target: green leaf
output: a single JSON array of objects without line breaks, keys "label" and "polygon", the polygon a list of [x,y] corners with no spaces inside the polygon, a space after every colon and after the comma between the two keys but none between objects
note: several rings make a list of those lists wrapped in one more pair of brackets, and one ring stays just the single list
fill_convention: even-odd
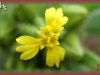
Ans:
[{"label": "green leaf", "polygon": [[[11,24],[10,22],[6,21],[2,20],[4,21],[1,20],[0,23],[0,42],[5,43],[3,44],[7,44],[11,42],[15,37],[15,31],[14,31],[15,29],[15,25]],[[13,35],[13,33],[14,33],[14,34]]]},{"label": "green leaf", "polygon": [[26,4],[18,4],[13,11],[13,15],[12,13],[14,19],[16,22],[20,22],[33,23],[33,20],[36,14],[35,10],[30,6]]},{"label": "green leaf", "polygon": [[92,71],[97,71],[97,67],[98,69],[97,64],[100,64],[100,57],[89,50],[85,48],[84,47],[85,54],[84,52],[84,57],[80,60],[80,64],[81,63],[85,65],[86,65],[91,68]]},{"label": "green leaf", "polygon": [[61,44],[63,48],[64,48],[66,52],[65,59],[63,59],[67,62],[72,62],[80,60],[84,55],[84,51],[81,45],[80,39],[78,35],[76,33],[72,32],[73,33],[69,33],[64,41],[65,42],[61,42],[63,43]]},{"label": "green leaf", "polygon": [[34,25],[40,29],[40,27],[45,27],[46,26],[46,22],[45,22],[44,18],[43,18],[40,16],[36,16],[34,20]]},{"label": "green leaf", "polygon": [[40,30],[35,26],[30,24],[24,23],[20,24],[18,24],[18,29],[20,34],[21,33],[23,35],[33,36],[34,37],[38,37],[39,39],[40,34]]},{"label": "green leaf", "polygon": [[67,16],[69,18],[68,23],[64,26],[68,28],[74,26],[75,25],[76,27],[78,23],[83,21],[86,16],[87,16],[88,12],[88,11],[84,6],[76,4],[62,4],[62,6],[61,6],[63,10],[65,16]]},{"label": "green leaf", "polygon": [[90,13],[85,22],[84,21],[85,29],[86,31],[91,34],[100,34],[100,8],[97,9]]},{"label": "green leaf", "polygon": [[85,3],[80,4],[87,8],[89,12],[91,12],[100,7],[100,3],[88,3],[90,4],[86,3]]}]

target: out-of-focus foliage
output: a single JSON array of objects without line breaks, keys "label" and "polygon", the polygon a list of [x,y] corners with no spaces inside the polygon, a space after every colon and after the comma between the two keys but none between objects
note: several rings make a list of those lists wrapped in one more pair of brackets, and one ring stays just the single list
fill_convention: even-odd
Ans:
[{"label": "out-of-focus foliage", "polygon": [[[96,35],[100,36],[100,4],[86,4],[82,3],[78,4],[64,3],[31,3],[26,4],[24,3],[14,4],[8,3],[10,4],[5,4],[7,7],[7,11],[2,11],[4,10],[0,9],[0,71],[12,71],[38,72],[44,71],[45,72],[52,72],[56,71],[63,72],[85,72],[96,71],[97,69],[97,64],[100,64],[100,56],[97,55],[87,48],[82,44],[82,40],[86,35],[87,33],[87,36],[92,36]],[[16,42],[16,38],[22,35],[27,35],[32,36],[36,38],[39,38],[40,36],[40,27],[44,27],[46,25],[45,20],[45,10],[50,7],[61,8],[63,9],[64,15],[68,17],[69,19],[68,23],[64,26],[65,28],[61,34],[59,41],[64,49],[66,50],[66,55],[64,61],[63,60],[60,64],[60,68],[58,70],[55,66],[51,68],[47,66],[46,65],[46,51],[45,49],[40,51],[35,57],[29,60],[24,61],[19,59],[20,57],[20,53],[17,53],[15,50],[18,45]]]},{"label": "out-of-focus foliage", "polygon": [[84,24],[84,25],[88,26],[86,28],[86,30],[90,33],[98,34],[96,33],[100,34],[100,6],[99,8],[90,13],[87,18]]}]

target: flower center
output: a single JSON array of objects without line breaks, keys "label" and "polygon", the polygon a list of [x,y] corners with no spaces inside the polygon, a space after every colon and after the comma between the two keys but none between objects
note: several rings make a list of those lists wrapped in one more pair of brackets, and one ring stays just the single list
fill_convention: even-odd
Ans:
[{"label": "flower center", "polygon": [[47,39],[48,38],[42,38],[41,42],[42,44],[43,45],[47,45],[48,44]]},{"label": "flower center", "polygon": [[50,37],[51,35],[52,34],[48,31],[46,31],[45,30],[44,35]]},{"label": "flower center", "polygon": [[50,40],[51,45],[52,44],[55,44],[57,42],[58,38],[59,37],[53,36],[52,36]]},{"label": "flower center", "polygon": [[57,29],[53,29],[53,33],[56,34],[60,33],[59,32],[59,30]]}]

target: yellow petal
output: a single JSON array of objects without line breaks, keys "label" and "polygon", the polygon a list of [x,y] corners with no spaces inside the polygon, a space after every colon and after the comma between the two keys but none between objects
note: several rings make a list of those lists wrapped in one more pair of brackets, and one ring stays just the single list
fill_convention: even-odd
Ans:
[{"label": "yellow petal", "polygon": [[24,53],[21,54],[20,59],[25,60],[31,59],[32,58],[37,54],[39,50],[39,46],[35,45],[37,46],[34,46],[34,48],[24,52]]},{"label": "yellow petal", "polygon": [[63,60],[65,55],[65,51],[62,47],[58,46],[55,46],[55,51],[59,56],[61,60]]},{"label": "yellow petal", "polygon": [[49,26],[55,19],[55,15],[56,11],[55,8],[51,7],[51,8],[46,10],[45,15],[46,22]]},{"label": "yellow petal", "polygon": [[49,48],[48,48],[47,52],[46,61],[46,65],[50,66],[51,68],[54,64],[54,53],[53,49]]},{"label": "yellow petal", "polygon": [[17,47],[16,50],[18,52],[23,52],[31,49],[34,48],[34,45],[21,45]]},{"label": "yellow petal", "polygon": [[54,58],[56,67],[59,68],[60,61],[60,57],[59,56],[56,52],[55,50],[54,53]]},{"label": "yellow petal", "polygon": [[60,45],[60,44],[57,40],[56,45]]},{"label": "yellow petal", "polygon": [[37,42],[38,41],[34,38],[30,36],[21,36],[17,38],[16,41],[21,44],[36,44]]},{"label": "yellow petal", "polygon": [[59,19],[62,17],[63,17],[63,12],[61,8],[58,8],[55,15],[56,15],[56,18]]},{"label": "yellow petal", "polygon": [[42,50],[45,46],[44,45],[40,45],[40,49]]},{"label": "yellow petal", "polygon": [[68,20],[68,17],[65,17],[65,16],[61,18],[56,22],[58,26],[62,26],[66,24]]}]

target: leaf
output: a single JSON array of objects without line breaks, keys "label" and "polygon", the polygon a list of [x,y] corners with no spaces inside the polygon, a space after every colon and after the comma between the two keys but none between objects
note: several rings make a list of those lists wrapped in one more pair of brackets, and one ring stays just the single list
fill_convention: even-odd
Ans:
[{"label": "leaf", "polygon": [[99,8],[95,10],[89,14],[85,22],[84,21],[85,29],[86,31],[91,34],[100,34],[100,8]]},{"label": "leaf", "polygon": [[88,11],[84,6],[76,4],[62,4],[62,6],[61,6],[63,10],[65,17],[66,15],[69,19],[68,22],[65,26],[68,28],[78,24],[81,20],[82,23],[82,19],[83,21],[86,16],[87,16],[88,12]]},{"label": "leaf", "polygon": [[30,6],[26,4],[18,4],[13,11],[13,15],[12,13],[14,19],[16,22],[20,22],[33,23],[33,20],[36,14],[35,9]]},{"label": "leaf", "polygon": [[86,65],[91,68],[92,71],[97,71],[97,67],[98,69],[97,64],[100,64],[100,57],[89,50],[85,48],[84,49],[84,53],[85,51],[84,56],[80,61],[79,63],[81,63],[85,65]]},{"label": "leaf", "polygon": [[89,12],[91,12],[98,8],[99,6],[100,8],[100,4],[98,3],[89,3],[91,4],[85,3],[80,4],[87,8]]},{"label": "leaf", "polygon": [[62,41],[62,45],[61,43],[62,47],[66,50],[65,59],[64,60],[68,62],[75,62],[80,60],[84,55],[84,51],[81,44],[80,39],[78,35],[76,33],[72,32],[73,33],[69,33],[64,41],[63,43]]},{"label": "leaf", "polygon": [[39,37],[40,35],[40,30],[36,27],[33,25],[25,23],[21,23],[23,24],[18,24],[18,27],[19,31],[22,35],[26,35],[30,36]]}]

